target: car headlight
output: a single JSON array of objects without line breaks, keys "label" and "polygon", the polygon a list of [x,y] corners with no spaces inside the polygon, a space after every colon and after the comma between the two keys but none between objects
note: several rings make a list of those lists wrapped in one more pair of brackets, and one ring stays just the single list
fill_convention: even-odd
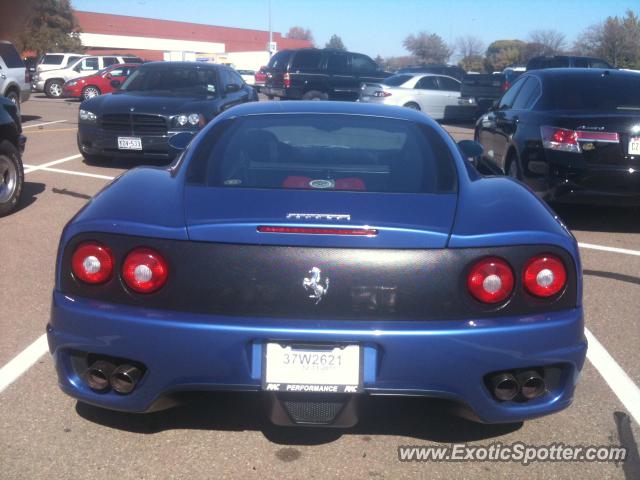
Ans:
[{"label": "car headlight", "polygon": [[97,116],[92,112],[86,110],[80,109],[79,112],[79,117],[80,121],[89,122],[95,123],[97,119]]},{"label": "car headlight", "polygon": [[183,113],[185,114],[180,114],[174,117],[175,124],[180,127],[190,126],[194,127],[199,125],[203,117],[198,113]]}]

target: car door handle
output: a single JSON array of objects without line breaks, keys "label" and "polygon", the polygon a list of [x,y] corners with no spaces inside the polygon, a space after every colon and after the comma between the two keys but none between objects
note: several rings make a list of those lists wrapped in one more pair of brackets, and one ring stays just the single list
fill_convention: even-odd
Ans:
[{"label": "car door handle", "polygon": [[5,79],[7,78],[5,74],[1,74],[0,77],[0,78],[4,80]]}]

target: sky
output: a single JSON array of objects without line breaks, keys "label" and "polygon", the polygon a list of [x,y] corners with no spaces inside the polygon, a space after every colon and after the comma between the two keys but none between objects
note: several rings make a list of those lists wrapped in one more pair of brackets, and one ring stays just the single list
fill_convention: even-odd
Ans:
[{"label": "sky", "polygon": [[292,25],[310,29],[318,46],[324,46],[332,34],[337,34],[349,50],[364,53],[374,57],[379,54],[384,57],[408,54],[401,44],[408,34],[424,31],[439,34],[447,43],[453,43],[457,37],[472,34],[482,39],[486,45],[497,39],[527,39],[529,32],[538,29],[554,29],[564,33],[570,44],[586,27],[615,15],[622,16],[628,8],[640,13],[640,0],[372,0],[71,0],[74,8],[79,10],[182,21],[224,26],[268,30],[269,22],[269,3],[271,3],[272,30],[285,34]]}]

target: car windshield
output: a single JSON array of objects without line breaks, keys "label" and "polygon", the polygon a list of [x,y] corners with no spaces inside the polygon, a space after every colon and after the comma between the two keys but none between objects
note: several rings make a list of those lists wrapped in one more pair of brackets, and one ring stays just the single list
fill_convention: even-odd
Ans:
[{"label": "car windshield", "polygon": [[399,75],[394,75],[385,79],[382,83],[385,85],[392,86],[399,86],[405,83],[412,78],[412,75],[398,74]]},{"label": "car windshield", "polygon": [[632,74],[622,76],[602,74],[597,77],[593,76],[587,81],[583,75],[558,76],[552,79],[551,94],[548,102],[554,110],[590,110],[613,111],[640,110],[640,75]]},{"label": "car windshield", "polygon": [[152,67],[141,67],[131,74],[120,89],[126,91],[154,92],[165,91],[175,94],[197,94],[211,96],[217,93],[217,82],[215,70],[198,66],[163,65]]},{"label": "car windshield", "polygon": [[401,193],[450,193],[456,190],[456,175],[452,155],[440,134],[430,127],[403,120],[353,115],[288,114],[284,115],[258,115],[241,118],[209,134],[207,139],[199,144],[189,168],[189,182],[212,187],[239,188],[306,189],[330,191],[340,190]]}]

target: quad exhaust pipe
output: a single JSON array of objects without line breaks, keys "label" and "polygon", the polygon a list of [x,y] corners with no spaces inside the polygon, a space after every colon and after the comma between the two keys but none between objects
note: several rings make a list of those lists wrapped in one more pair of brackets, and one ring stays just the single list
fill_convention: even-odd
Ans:
[{"label": "quad exhaust pipe", "polygon": [[509,401],[514,399],[519,394],[526,400],[531,400],[539,397],[546,392],[546,385],[544,379],[534,370],[527,370],[518,373],[515,375],[509,372],[502,372],[492,375],[489,379],[491,391],[495,398],[501,401]]},{"label": "quad exhaust pipe", "polygon": [[117,366],[113,363],[105,360],[98,360],[93,363],[85,372],[83,376],[85,381],[93,391],[103,392],[111,388],[116,392],[120,394],[129,394],[134,390],[142,375],[142,371],[137,367],[127,364]]}]

